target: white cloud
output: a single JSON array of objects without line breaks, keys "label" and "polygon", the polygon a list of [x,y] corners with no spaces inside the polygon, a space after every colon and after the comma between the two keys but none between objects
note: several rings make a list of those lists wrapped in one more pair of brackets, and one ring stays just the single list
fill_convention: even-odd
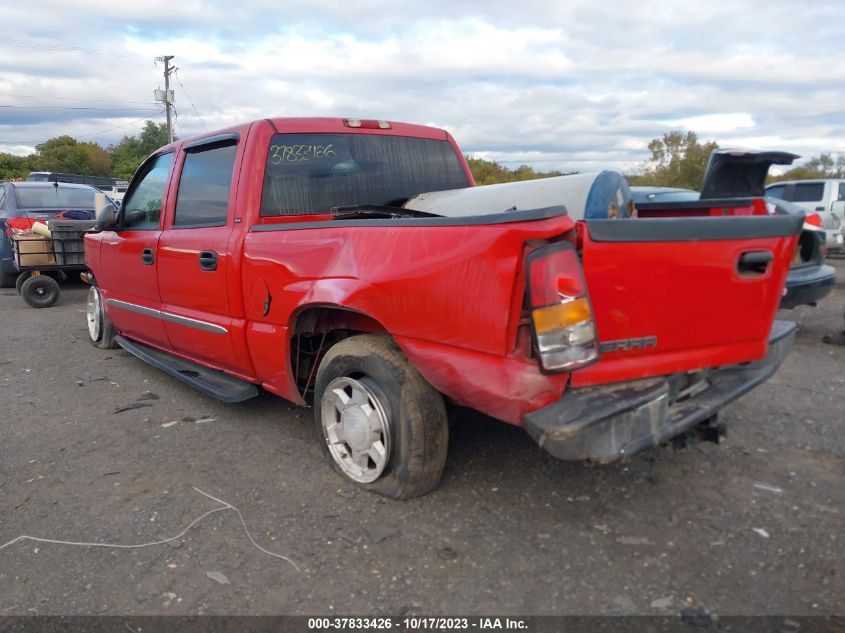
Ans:
[{"label": "white cloud", "polygon": [[755,123],[751,115],[747,113],[728,113],[724,114],[710,114],[688,117],[671,121],[664,121],[663,124],[673,127],[680,127],[698,132],[712,134],[722,134],[742,129],[755,128]]},{"label": "white cloud", "polygon": [[[189,95],[209,130],[267,116],[361,116],[432,124],[450,129],[464,150],[512,164],[527,163],[542,169],[595,169],[604,166],[635,166],[648,156],[647,142],[677,126],[722,143],[792,150],[807,156],[825,151],[845,151],[845,127],[840,104],[845,102],[845,50],[842,46],[838,0],[808,4],[798,11],[786,0],[767,2],[764,12],[754,0],[694,0],[682,3],[648,0],[632,5],[581,0],[558,3],[528,0],[515,4],[490,0],[480,12],[475,4],[455,0],[397,5],[386,0],[368,0],[344,5],[328,0],[297,4],[262,0],[245,0],[234,7],[222,0],[169,1],[81,0],[72,4],[51,0],[3,8],[5,37],[42,45],[16,46],[0,38],[0,105],[27,106],[0,109],[0,151],[23,152],[35,143],[60,134],[99,134],[86,138],[106,145],[141,130],[144,115],[163,122],[152,101],[152,89],[162,86],[161,66],[154,66],[152,57],[171,54],[187,93],[175,80],[178,132],[182,137],[205,130],[188,99]],[[49,50],[50,46],[96,48],[104,53]],[[89,106],[108,110],[35,109],[35,105],[67,108]]]}]

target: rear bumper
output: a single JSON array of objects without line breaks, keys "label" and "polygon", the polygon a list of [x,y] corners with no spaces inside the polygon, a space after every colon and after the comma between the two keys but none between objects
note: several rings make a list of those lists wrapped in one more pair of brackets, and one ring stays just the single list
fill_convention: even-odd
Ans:
[{"label": "rear bumper", "polygon": [[803,269],[794,269],[789,272],[786,283],[786,292],[780,303],[780,309],[787,309],[806,304],[814,304],[829,294],[835,285],[836,277],[835,269],[827,264]]},{"label": "rear bumper", "polygon": [[684,391],[678,392],[679,376],[659,377],[605,386],[570,390],[559,401],[524,416],[524,427],[541,447],[559,459],[609,462],[628,457],[665,442],[713,416],[726,404],[740,397],[772,376],[791,350],[796,327],[793,322],[775,321],[770,334],[767,357],[753,363],[711,369],[704,372],[704,382],[689,390],[692,395],[684,396]]},{"label": "rear bumper", "polygon": [[833,251],[838,252],[845,249],[845,230],[841,229],[825,229],[826,239],[825,241],[828,251]]}]

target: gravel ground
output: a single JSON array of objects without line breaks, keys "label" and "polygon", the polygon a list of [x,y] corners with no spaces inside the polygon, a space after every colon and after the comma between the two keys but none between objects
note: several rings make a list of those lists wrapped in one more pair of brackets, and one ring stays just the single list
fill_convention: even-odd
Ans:
[{"label": "gravel ground", "polygon": [[[722,412],[730,434],[722,445],[700,444],[688,450],[656,449],[625,464],[598,466],[560,462],[544,453],[521,431],[465,410],[456,414],[447,468],[439,489],[419,500],[396,502],[365,493],[339,479],[324,462],[315,439],[311,412],[266,394],[240,405],[225,405],[196,392],[120,350],[104,352],[88,345],[84,322],[85,286],[69,283],[58,306],[40,311],[28,307],[13,290],[0,290],[0,545],[22,535],[58,540],[132,545],[170,538],[216,507],[177,541],[129,550],[20,540],[0,550],[0,615],[87,614],[634,614],[667,615],[693,608],[716,614],[845,614],[845,568],[843,564],[845,348],[820,344],[822,335],[842,327],[845,289],[841,284],[818,308],[803,307],[779,315],[800,324],[794,352],[774,378]],[[137,402],[150,405],[115,413],[116,408]],[[832,261],[845,281],[845,259]],[[241,516],[258,546],[250,543]]]}]

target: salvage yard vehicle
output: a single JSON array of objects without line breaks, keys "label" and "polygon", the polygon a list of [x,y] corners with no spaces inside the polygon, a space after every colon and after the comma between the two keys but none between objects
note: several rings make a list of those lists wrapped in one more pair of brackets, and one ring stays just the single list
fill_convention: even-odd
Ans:
[{"label": "salvage yard vehicle", "polygon": [[[825,232],[805,221],[790,268],[780,305],[781,309],[790,309],[802,305],[815,305],[832,291],[836,280],[835,268],[825,263]],[[673,213],[677,213],[679,205],[675,203],[699,200],[699,193],[693,190],[676,188],[644,186],[631,188],[633,199],[639,211],[645,217],[656,212],[662,207],[668,207]],[[781,213],[792,213],[803,216],[804,210],[784,200],[766,199],[771,211]]]},{"label": "salvage yard vehicle", "polygon": [[94,225],[95,195],[99,192],[91,186],[50,182],[0,182],[0,288],[15,287],[32,307],[44,308],[54,305],[60,294],[59,281],[71,274],[85,270],[83,243],[83,233]]},{"label": "salvage yard vehicle", "polygon": [[791,348],[795,324],[774,320],[803,217],[768,213],[762,197],[737,206],[696,202],[703,217],[688,217],[689,207],[654,218],[635,218],[627,182],[613,172],[476,188],[456,141],[444,130],[396,122],[319,118],[261,120],[164,146],[147,159],[133,177],[120,210],[104,204],[98,211],[98,231],[85,236],[86,261],[91,272],[87,319],[91,343],[104,349],[118,345],[174,377],[229,403],[254,397],[259,387],[293,402],[313,405],[317,435],[326,458],[339,474],[362,487],[397,499],[422,495],[436,487],[446,462],[448,436],[446,401],[466,406],[525,429],[543,448],[559,458],[611,462],[692,432],[716,440],[721,431],[714,418],[722,407],[770,377]]},{"label": "salvage yard vehicle", "polygon": [[766,196],[782,199],[791,202],[800,207],[808,214],[816,213],[821,219],[821,227],[825,230],[827,237],[827,247],[829,251],[841,251],[845,249],[845,179],[814,179],[810,180],[782,181],[769,185],[766,189]]}]

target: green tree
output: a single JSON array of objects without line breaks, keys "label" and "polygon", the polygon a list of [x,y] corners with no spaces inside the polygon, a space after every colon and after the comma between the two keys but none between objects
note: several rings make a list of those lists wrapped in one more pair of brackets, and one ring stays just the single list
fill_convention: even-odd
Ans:
[{"label": "green tree", "polygon": [[793,168],[777,176],[769,176],[766,183],[770,183],[787,180],[800,180],[826,178],[845,178],[845,154],[840,154],[835,158],[829,153],[822,153],[817,156],[813,156],[802,165]]},{"label": "green tree", "polygon": [[124,136],[120,143],[110,149],[111,157],[112,172],[115,177],[128,180],[134,173],[147,156],[169,142],[166,124],[157,124],[151,120],[147,120],[139,136]]},{"label": "green tree", "polygon": [[89,155],[85,148],[74,137],[64,135],[49,140],[36,146],[35,164],[43,171],[48,171],[81,174],[90,174],[90,166]]},{"label": "green tree", "polygon": [[79,145],[86,153],[91,175],[100,176],[109,176],[111,173],[111,156],[104,148],[97,144],[92,142],[86,142]]},{"label": "green tree", "polygon": [[648,146],[651,153],[643,174],[629,176],[628,178],[632,185],[643,185],[677,187],[693,189],[700,189],[710,154],[720,146],[714,141],[700,142],[696,133],[691,131],[684,133],[680,131],[671,131],[651,141]]},{"label": "green tree", "polygon": [[27,174],[31,171],[31,160],[29,156],[24,157],[6,153],[0,153],[0,181],[7,180],[17,180],[25,178]]},{"label": "green tree", "polygon": [[564,175],[561,171],[538,172],[526,165],[521,165],[513,170],[507,168],[495,162],[469,156],[465,156],[476,184],[481,185],[529,180],[540,178],[545,178]]}]

